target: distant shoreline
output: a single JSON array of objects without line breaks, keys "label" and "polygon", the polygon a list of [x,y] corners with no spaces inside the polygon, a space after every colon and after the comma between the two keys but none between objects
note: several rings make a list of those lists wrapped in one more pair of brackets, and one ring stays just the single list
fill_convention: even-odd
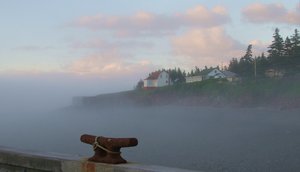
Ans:
[{"label": "distant shoreline", "polygon": [[274,108],[282,110],[289,109],[300,108],[300,81],[296,80],[273,80],[270,79],[257,82],[251,81],[240,83],[232,83],[221,80],[211,80],[194,83],[173,85],[174,86],[163,87],[152,90],[136,90],[113,93],[87,97],[77,97],[73,99],[73,105],[76,106],[99,107],[112,106],[150,106],[173,105],[198,106],[221,107],[259,107]]}]

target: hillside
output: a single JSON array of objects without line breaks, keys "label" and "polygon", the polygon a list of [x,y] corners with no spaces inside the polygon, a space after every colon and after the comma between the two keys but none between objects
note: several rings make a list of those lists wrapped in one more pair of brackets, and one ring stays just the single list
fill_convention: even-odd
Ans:
[{"label": "hillside", "polygon": [[81,100],[81,105],[88,106],[126,106],[130,105],[149,106],[175,104],[179,105],[202,106],[214,106],[218,107],[222,106],[245,107],[251,107],[268,106],[282,108],[300,108],[300,78],[285,78],[283,79],[263,79],[255,81],[253,80],[249,80],[236,83],[227,82],[226,80],[207,80],[200,82],[179,84],[160,88],[153,90],[136,90],[110,94],[105,94],[92,97],[83,97]]}]

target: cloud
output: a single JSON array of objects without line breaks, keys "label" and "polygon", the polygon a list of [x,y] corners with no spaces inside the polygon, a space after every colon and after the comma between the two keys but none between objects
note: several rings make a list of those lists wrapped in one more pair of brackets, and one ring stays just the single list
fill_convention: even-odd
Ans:
[{"label": "cloud", "polygon": [[[173,30],[171,23],[171,21],[166,24],[162,21],[170,21],[168,17],[163,15],[161,16],[146,12],[141,11],[131,16],[108,16],[101,14],[96,15],[92,16],[84,16],[79,18],[73,22],[72,22],[71,26],[86,28],[95,31],[99,31],[106,30],[113,31],[115,35],[119,36],[146,35],[150,35],[155,33],[155,35],[164,34]],[[161,24],[162,30],[156,25]]]},{"label": "cloud", "polygon": [[293,10],[289,10],[285,8],[282,4],[278,3],[266,4],[259,3],[255,3],[245,7],[242,11],[243,17],[248,21],[254,23],[282,23],[299,25],[300,23],[300,4]]},{"label": "cloud", "polygon": [[240,57],[244,51],[240,51],[246,47],[225,33],[224,29],[217,27],[213,28],[197,29],[193,29],[188,31],[181,36],[177,36],[172,38],[171,43],[173,49],[173,53],[175,54],[178,61],[186,63],[186,65],[192,67],[196,65],[199,66],[203,66],[207,65],[210,66],[214,66],[221,63],[229,61],[233,57]]},{"label": "cloud", "polygon": [[74,61],[66,67],[66,70],[72,73],[82,75],[99,75],[99,77],[105,78],[117,76],[119,77],[122,76],[136,75],[142,78],[141,74],[144,75],[150,71],[154,70],[157,67],[150,62],[151,61],[145,60],[141,60],[134,62],[129,62],[130,58],[122,57],[118,52],[114,51],[109,51],[100,54],[96,54],[84,57]]},{"label": "cloud", "polygon": [[86,28],[91,30],[98,31],[106,30],[113,31],[116,35],[121,36],[139,36],[143,35],[152,36],[158,36],[172,34],[179,29],[189,27],[210,27],[219,26],[227,23],[231,20],[227,13],[225,7],[217,6],[212,9],[209,9],[201,5],[196,6],[196,7],[189,9],[182,13],[177,13],[169,15],[161,14],[156,14],[148,12],[142,11],[138,12],[131,16],[108,16],[101,14],[96,15],[92,16],[83,16],[77,19],[70,24],[72,26]]},{"label": "cloud", "polygon": [[145,48],[149,49],[154,47],[154,43],[150,42],[142,41],[131,40],[121,41],[120,40],[116,41],[112,41],[104,40],[100,38],[95,38],[85,41],[75,41],[71,43],[71,48],[76,49],[95,49],[99,50],[116,49],[128,49]]},{"label": "cloud", "polygon": [[267,51],[267,47],[268,47],[270,43],[267,43],[260,40],[253,40],[248,44],[252,44],[253,49],[252,51],[254,56],[258,56],[262,54],[263,52],[266,53]]},{"label": "cloud", "polygon": [[193,26],[202,27],[212,27],[221,25],[225,24],[230,20],[225,8],[221,6],[217,6],[215,7],[211,10],[208,9],[203,6],[200,5],[193,8],[187,10],[186,13],[182,14],[181,14],[178,16],[181,20],[182,25],[195,27]]}]

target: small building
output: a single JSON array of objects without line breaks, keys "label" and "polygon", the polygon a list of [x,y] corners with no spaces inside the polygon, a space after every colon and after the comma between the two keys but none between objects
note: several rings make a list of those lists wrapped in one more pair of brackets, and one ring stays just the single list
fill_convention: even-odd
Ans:
[{"label": "small building", "polygon": [[284,76],[285,72],[283,70],[269,69],[265,71],[265,76],[269,77],[270,78],[282,78]]},{"label": "small building", "polygon": [[231,82],[236,81],[240,80],[239,79],[238,75],[236,73],[229,71],[222,71],[222,72],[225,76],[226,79]]},{"label": "small building", "polygon": [[152,73],[145,79],[144,80],[144,89],[152,89],[154,88],[166,86],[171,84],[169,74],[165,71],[157,71]]},{"label": "small building", "polygon": [[235,73],[228,71],[223,71],[216,68],[217,69],[214,69],[207,74],[206,79],[215,78],[213,79],[224,78],[231,82],[234,81],[238,80],[238,75]]},{"label": "small building", "polygon": [[225,78],[225,74],[222,73],[221,70],[217,69],[213,69],[206,75],[206,79],[213,79],[211,78],[216,79],[221,78]]},{"label": "small building", "polygon": [[203,76],[188,76],[190,77],[185,77],[186,83],[198,82],[203,80]]}]

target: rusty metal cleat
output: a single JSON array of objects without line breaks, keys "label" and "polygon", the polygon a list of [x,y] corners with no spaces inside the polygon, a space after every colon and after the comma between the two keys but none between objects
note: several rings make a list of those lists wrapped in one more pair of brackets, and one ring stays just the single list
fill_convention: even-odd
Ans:
[{"label": "rusty metal cleat", "polygon": [[132,147],[137,145],[139,141],[135,138],[110,138],[99,136],[95,136],[85,134],[81,136],[80,140],[85,143],[93,145],[93,148],[95,152],[94,156],[88,159],[89,161],[105,163],[114,164],[126,163],[127,161],[121,157],[121,154],[120,149],[123,147]]}]

